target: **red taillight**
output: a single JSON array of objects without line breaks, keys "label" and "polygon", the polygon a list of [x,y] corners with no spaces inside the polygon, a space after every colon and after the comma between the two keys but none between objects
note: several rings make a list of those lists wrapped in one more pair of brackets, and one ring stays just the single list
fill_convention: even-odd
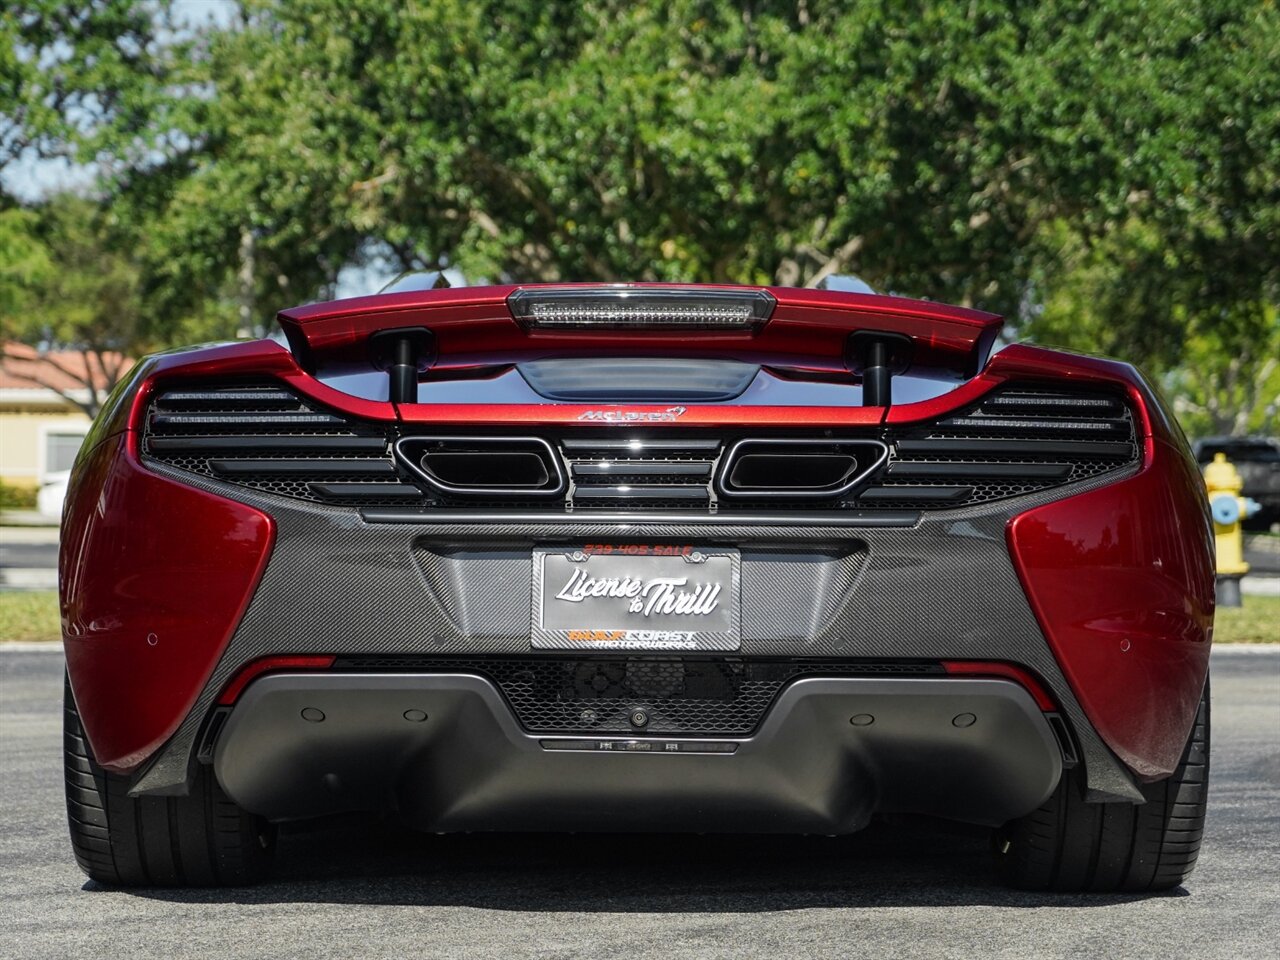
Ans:
[{"label": "red taillight", "polygon": [[1047,713],[1058,710],[1056,704],[1038,679],[1026,669],[1010,664],[1002,662],[972,661],[943,661],[942,665],[948,674],[1003,678],[1015,681],[1030,693],[1039,708]]},{"label": "red taillight", "polygon": [[227,685],[218,700],[218,705],[225,706],[234,704],[246,686],[256,678],[270,672],[293,670],[312,670],[329,668],[336,659],[333,655],[325,656],[271,656],[254,661],[244,666]]}]

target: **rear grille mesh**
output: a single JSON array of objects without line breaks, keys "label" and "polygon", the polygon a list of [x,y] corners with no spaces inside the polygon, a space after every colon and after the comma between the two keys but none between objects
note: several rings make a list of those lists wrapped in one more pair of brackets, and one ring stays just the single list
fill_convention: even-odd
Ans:
[{"label": "rear grille mesh", "polygon": [[864,508],[922,509],[974,504],[1022,495],[1086,479],[1133,464],[1139,458],[1130,408],[1118,397],[1100,393],[1070,393],[1049,389],[1013,388],[988,397],[975,408],[922,429],[902,430],[892,438],[894,451],[886,470],[858,497],[857,506]]},{"label": "rear grille mesh", "polygon": [[422,491],[401,479],[388,456],[386,435],[379,426],[352,422],[308,404],[277,385],[266,383],[188,389],[178,388],[159,391],[151,404],[141,445],[144,456],[168,465],[286,497],[355,506],[421,502]]},{"label": "rear grille mesh", "polygon": [[[502,690],[523,728],[530,733],[577,735],[608,734],[695,736],[736,736],[752,734],[784,686],[804,676],[915,675],[944,672],[937,663],[913,661],[836,662],[813,660],[775,661],[722,658],[707,659],[634,657],[577,659],[546,657],[457,659],[422,657],[350,656],[337,658],[333,670],[466,672],[484,675]],[[635,709],[643,709],[649,718],[643,728],[633,727],[629,718]]]},{"label": "rear grille mesh", "polygon": [[[162,388],[152,400],[142,439],[142,454],[152,461],[281,496],[351,507],[484,507],[579,513],[652,511],[705,513],[751,510],[926,510],[955,508],[1014,497],[1084,480],[1136,464],[1140,453],[1129,407],[1118,395],[1021,386],[993,393],[975,406],[931,424],[892,429],[877,436],[890,446],[889,461],[858,489],[831,499],[716,499],[714,480],[731,443],[754,435],[613,427],[594,432],[546,437],[568,480],[567,492],[541,499],[513,496],[491,500],[433,489],[396,462],[390,447],[399,435],[396,426],[351,420],[302,399],[274,382]],[[804,440],[804,430],[782,436]],[[849,439],[876,435],[850,433]]]},{"label": "rear grille mesh", "polygon": [[570,493],[572,506],[584,509],[709,509],[713,501],[710,482],[720,453],[721,441],[717,439],[623,441],[602,439],[564,439],[561,445],[567,461],[573,486]]}]

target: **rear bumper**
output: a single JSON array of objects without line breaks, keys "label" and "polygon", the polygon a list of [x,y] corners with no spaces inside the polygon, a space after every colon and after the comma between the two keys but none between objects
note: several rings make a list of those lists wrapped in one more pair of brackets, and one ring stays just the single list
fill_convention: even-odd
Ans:
[{"label": "rear bumper", "polygon": [[[1002,662],[1021,666],[1041,680],[1075,738],[1091,799],[1141,801],[1131,777],[1099,738],[1062,675],[1018,582],[1004,538],[1009,507],[1001,502],[916,517],[909,527],[890,519],[852,516],[804,524],[716,523],[713,529],[682,517],[568,517],[536,525],[484,517],[477,522],[367,521],[351,511],[236,490],[237,499],[270,512],[279,529],[274,553],[246,615],[195,706],[166,745],[133,776],[133,795],[185,794],[201,733],[222,692],[247,663],[275,656],[336,656],[339,671],[345,659],[385,655],[409,661],[395,669],[464,672],[441,664],[418,668],[411,660],[528,656],[532,551],[537,545],[637,541],[733,546],[742,552],[742,633],[740,658],[819,660],[847,666],[850,675],[870,660]],[[185,482],[210,492],[230,493],[231,487],[216,480],[184,476]],[[1053,492],[1019,500],[1020,508],[1051,501]],[[180,477],[180,472],[156,464],[155,472]]]},{"label": "rear bumper", "polygon": [[1063,767],[1061,749],[1043,713],[1024,688],[1006,680],[942,678],[806,678],[786,686],[753,736],[715,740],[672,737],[592,738],[530,735],[520,727],[499,691],[486,678],[472,674],[330,673],[269,675],[250,684],[221,729],[212,753],[216,777],[237,804],[272,819],[287,819],[347,811],[397,812],[420,828],[439,831],[514,830],[848,833],[859,829],[876,812],[919,813],[994,826],[1035,809],[1055,788]]}]

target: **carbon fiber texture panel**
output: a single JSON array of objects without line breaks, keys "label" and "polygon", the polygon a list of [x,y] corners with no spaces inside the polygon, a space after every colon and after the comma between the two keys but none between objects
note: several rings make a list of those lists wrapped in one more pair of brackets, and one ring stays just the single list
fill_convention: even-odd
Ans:
[{"label": "carbon fiber texture panel", "polygon": [[[743,548],[742,553],[743,638],[745,648],[747,640],[798,649],[811,645],[824,651],[837,650],[856,629],[850,619],[858,582],[865,570],[868,556],[865,543],[859,542],[839,551],[816,549],[803,550],[782,545],[770,548]],[[812,598],[812,603],[796,604],[797,597]]]},{"label": "carbon fiber texture panel", "polygon": [[182,793],[202,721],[224,685],[244,663],[271,654],[446,654],[464,656],[530,653],[529,552],[535,542],[670,541],[738,546],[743,552],[742,656],[866,659],[904,658],[1005,660],[1028,666],[1046,680],[1079,740],[1090,789],[1101,799],[1135,799],[1138,795],[1130,777],[1093,731],[1050,652],[1024,596],[1005,546],[1004,528],[1010,514],[1115,480],[1117,474],[1004,502],[926,514],[915,528],[731,525],[708,531],[673,521],[635,526],[568,521],[554,524],[365,524],[354,510],[289,500],[154,465],[156,472],[269,511],[279,524],[275,551],[255,597],[204,691],[173,737],[134,783],[135,793]]},{"label": "carbon fiber texture panel", "polygon": [[482,649],[495,645],[511,650],[522,636],[527,638],[530,624],[530,598],[528,586],[532,576],[532,557],[530,549],[519,544],[478,548],[460,548],[419,540],[412,544],[411,551],[428,593],[443,615],[445,623],[436,628],[436,643],[445,642],[451,652],[462,645]]},{"label": "carbon fiber texture panel", "polygon": [[[867,563],[865,544],[854,543],[841,550],[804,550],[783,545],[772,549],[753,548],[742,551],[742,605],[743,653],[748,652],[746,641],[769,645],[772,655],[779,654],[779,644],[789,645],[791,653],[810,645],[826,655],[838,649],[850,629],[855,586]],[[421,537],[410,548],[427,592],[429,612],[424,614],[438,646],[452,652],[513,652],[528,649],[531,604],[526,586],[533,575],[530,542],[479,547],[456,548]],[[813,605],[796,605],[794,597],[814,597]]]}]

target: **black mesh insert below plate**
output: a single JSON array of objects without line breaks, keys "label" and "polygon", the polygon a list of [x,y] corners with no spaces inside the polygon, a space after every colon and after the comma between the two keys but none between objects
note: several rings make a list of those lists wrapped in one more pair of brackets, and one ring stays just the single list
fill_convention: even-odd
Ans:
[{"label": "black mesh insert below plate", "polygon": [[[785,684],[804,676],[920,675],[944,672],[936,662],[902,661],[753,660],[737,658],[601,657],[437,658],[407,656],[349,656],[336,659],[333,670],[462,672],[483,674],[500,688],[524,729],[533,734],[649,734],[683,736],[736,736],[752,734]],[[645,711],[649,721],[640,729],[631,724],[631,714],[637,709]]]}]

